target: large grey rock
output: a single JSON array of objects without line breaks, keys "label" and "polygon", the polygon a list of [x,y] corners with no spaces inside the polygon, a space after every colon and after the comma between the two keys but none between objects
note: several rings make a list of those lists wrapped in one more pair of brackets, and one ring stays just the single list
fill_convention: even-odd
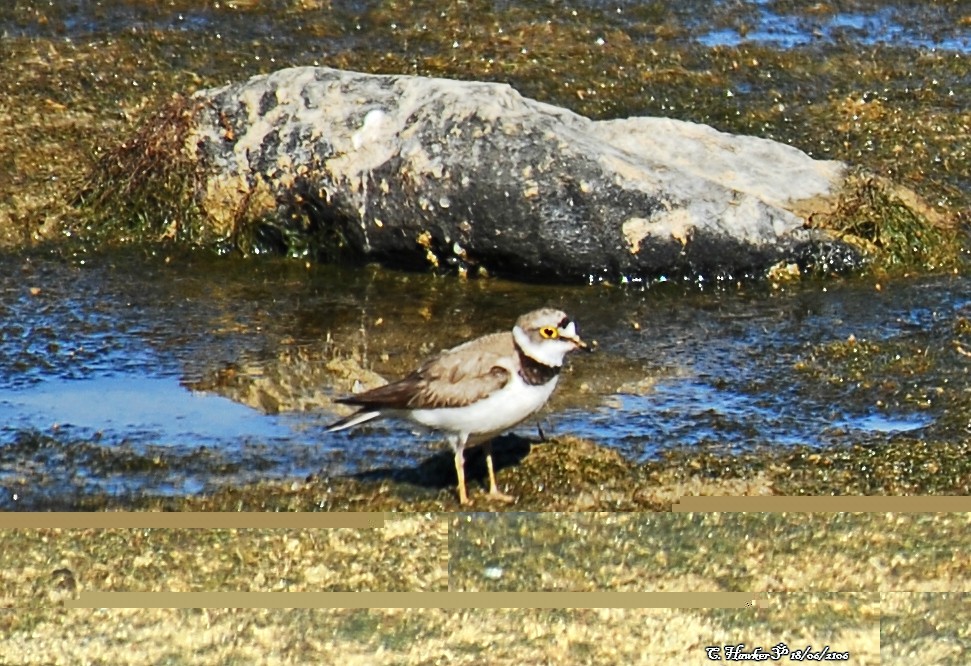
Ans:
[{"label": "large grey rock", "polygon": [[551,281],[634,280],[678,275],[736,277],[763,272],[770,266],[812,255],[813,248],[839,246],[838,242],[805,225],[809,213],[833,200],[847,171],[843,163],[814,160],[792,147],[759,138],[729,135],[702,125],[660,118],[594,121],[561,108],[524,98],[508,85],[405,76],[375,75],[301,66],[195,94],[200,105],[188,138],[206,177],[200,202],[215,235],[229,235],[241,217],[260,221],[283,238],[306,234],[308,247],[329,248],[395,266],[477,268],[524,279]]}]

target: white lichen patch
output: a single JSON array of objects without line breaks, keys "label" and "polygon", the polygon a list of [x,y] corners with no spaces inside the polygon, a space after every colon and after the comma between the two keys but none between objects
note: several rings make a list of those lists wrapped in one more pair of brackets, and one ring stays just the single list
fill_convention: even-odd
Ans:
[{"label": "white lichen patch", "polygon": [[624,222],[622,226],[622,232],[633,254],[638,253],[645,238],[650,236],[660,240],[667,240],[672,239],[680,243],[683,247],[688,245],[693,237],[697,224],[690,211],[682,208],[672,208],[658,212],[649,219],[641,217],[633,217]]},{"label": "white lichen patch", "polygon": [[650,220],[642,217],[632,217],[625,221],[622,226],[622,232],[630,248],[631,253],[635,254],[639,252],[641,243],[650,233]]}]

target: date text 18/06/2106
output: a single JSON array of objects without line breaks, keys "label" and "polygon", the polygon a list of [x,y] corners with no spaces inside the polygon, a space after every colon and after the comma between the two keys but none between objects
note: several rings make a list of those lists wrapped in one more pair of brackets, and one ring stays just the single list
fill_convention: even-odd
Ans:
[{"label": "date text 18/06/2106", "polygon": [[710,661],[778,661],[787,657],[789,661],[845,661],[849,659],[849,652],[838,652],[830,650],[829,645],[814,651],[811,646],[801,649],[792,650],[784,643],[780,643],[765,652],[760,646],[746,652],[744,644],[719,646],[710,646],[705,648],[707,656]]}]

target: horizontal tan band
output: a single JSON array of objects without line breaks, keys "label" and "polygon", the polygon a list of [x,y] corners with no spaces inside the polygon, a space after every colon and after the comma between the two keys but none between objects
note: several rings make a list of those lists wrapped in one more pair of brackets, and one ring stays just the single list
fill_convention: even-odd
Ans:
[{"label": "horizontal tan band", "polygon": [[753,608],[758,604],[757,594],[746,592],[448,592],[141,592],[81,592],[77,600],[67,601],[64,606],[71,608],[449,608],[482,608],[486,609],[513,608]]},{"label": "horizontal tan band", "polygon": [[384,514],[379,512],[336,513],[326,512],[29,512],[0,512],[0,528],[194,528],[209,529],[226,528],[283,529],[334,528],[381,528],[384,524]]},{"label": "horizontal tan band", "polygon": [[682,498],[671,507],[673,512],[885,512],[908,513],[971,512],[971,497],[959,496],[748,496],[691,496]]}]

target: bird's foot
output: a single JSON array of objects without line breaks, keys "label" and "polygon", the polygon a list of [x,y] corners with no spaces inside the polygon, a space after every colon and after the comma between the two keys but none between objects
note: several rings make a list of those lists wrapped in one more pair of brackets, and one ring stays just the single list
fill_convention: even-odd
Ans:
[{"label": "bird's foot", "polygon": [[487,498],[498,501],[506,503],[512,503],[517,499],[513,496],[504,493],[498,490],[498,488],[492,488],[486,495]]}]

